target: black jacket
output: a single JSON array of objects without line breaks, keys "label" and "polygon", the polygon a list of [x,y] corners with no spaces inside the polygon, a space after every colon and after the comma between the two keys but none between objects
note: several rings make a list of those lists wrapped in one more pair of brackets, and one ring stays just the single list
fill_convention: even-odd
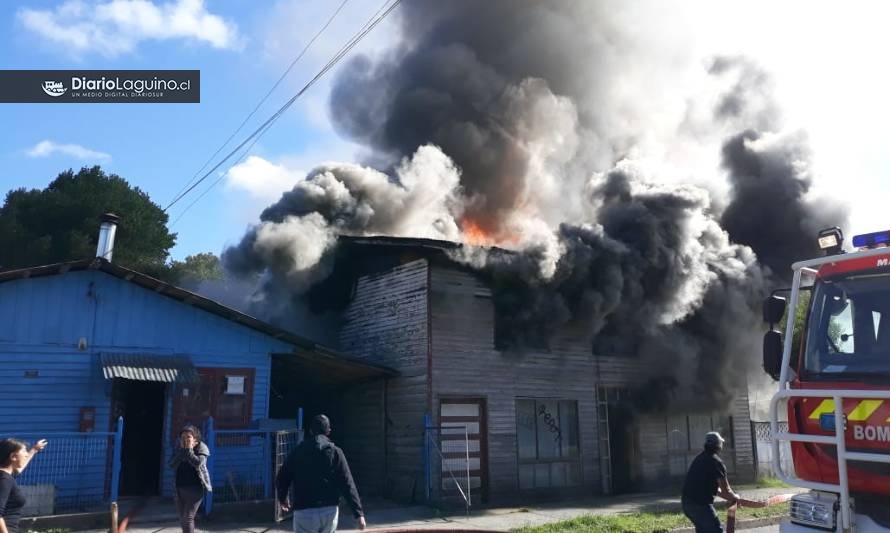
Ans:
[{"label": "black jacket", "polygon": [[355,518],[363,516],[362,505],[346,459],[342,451],[323,434],[304,440],[292,451],[278,474],[276,482],[278,499],[282,504],[286,503],[289,492],[293,510],[332,506],[337,506],[341,495],[345,498],[352,511]]}]

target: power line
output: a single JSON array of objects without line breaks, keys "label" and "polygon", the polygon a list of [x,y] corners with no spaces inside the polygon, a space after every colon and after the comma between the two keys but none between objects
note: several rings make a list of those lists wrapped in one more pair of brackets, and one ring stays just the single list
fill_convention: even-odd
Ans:
[{"label": "power line", "polygon": [[[252,147],[280,116],[295,103],[297,99],[301,96],[329,71],[354,47],[400,4],[402,0],[387,0],[375,14],[325,65],[311,80],[283,105],[266,121],[198,180],[184,191],[175,197],[164,210],[165,212],[187,195],[222,165],[243,148],[250,143],[242,157],[246,155]],[[224,177],[225,173],[204,191],[198,199],[205,194]],[[194,204],[196,200],[181,213],[177,220]]]},{"label": "power line", "polygon": [[246,116],[240,124],[204,163],[188,182],[176,193],[176,197],[183,193],[194,181],[207,166],[229,143],[241,130],[256,113],[269,97],[281,83],[322,33],[327,29],[349,0],[343,0],[337,8],[321,28],[305,45],[301,51],[293,60],[275,83],[257,104],[253,110]]},{"label": "power line", "polygon": [[[189,203],[171,224],[170,226],[173,227],[182,219],[185,214],[221,181],[225,178],[229,171],[235,166],[241,163],[249,153],[251,149],[265,131],[265,129],[261,134],[254,139],[254,140],[234,163],[213,182],[190,203]],[[271,124],[265,128],[268,130]]]}]

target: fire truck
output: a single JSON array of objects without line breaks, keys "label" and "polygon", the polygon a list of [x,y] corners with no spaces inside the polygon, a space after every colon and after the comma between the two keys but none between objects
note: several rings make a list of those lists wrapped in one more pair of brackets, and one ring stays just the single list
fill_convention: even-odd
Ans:
[{"label": "fire truck", "polygon": [[[890,231],[855,236],[851,241],[856,251],[845,253],[842,231],[837,227],[819,232],[819,244],[826,256],[794,263],[790,295],[780,296],[778,291],[765,300],[762,313],[770,328],[763,338],[763,369],[778,381],[779,388],[770,405],[774,470],[784,482],[811,490],[792,497],[789,516],[780,526],[782,533],[826,531],[857,533],[890,532]],[[780,456],[780,443],[789,440],[794,472],[783,472]],[[795,335],[796,309],[805,303],[809,300],[803,327]],[[787,430],[780,428],[779,409],[787,410]],[[787,314],[784,335],[777,330],[782,317]],[[799,349],[792,350],[796,337]]]}]

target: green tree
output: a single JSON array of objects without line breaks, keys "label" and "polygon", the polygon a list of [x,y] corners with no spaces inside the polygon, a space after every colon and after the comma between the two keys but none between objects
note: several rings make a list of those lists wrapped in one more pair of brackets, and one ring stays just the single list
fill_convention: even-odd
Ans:
[{"label": "green tree", "polygon": [[175,243],[176,235],[167,229],[168,216],[139,187],[133,187],[119,175],[104,173],[98,165],[90,168],[85,167],[75,174],[72,170],[62,172],[44,189],[18,189],[9,192],[0,211],[0,268],[5,269],[26,267],[95,257],[98,236],[99,216],[110,211],[122,217],[116,235],[113,259],[115,263],[164,279],[169,279],[170,267],[167,263],[168,253]]},{"label": "green tree", "polygon": [[210,252],[206,252],[188,256],[182,261],[175,260],[171,263],[170,268],[172,279],[179,283],[193,284],[202,281],[221,281],[224,277],[224,272],[219,257]]},{"label": "green tree", "polygon": [[[800,292],[797,307],[795,311],[794,331],[793,332],[791,354],[791,365],[794,369],[797,367],[796,363],[800,354],[801,342],[801,337],[803,333],[809,311],[811,296],[811,291],[807,290]],[[786,308],[785,313],[778,325],[778,330],[782,332],[784,337],[787,321],[787,317],[790,310],[790,306]]]}]

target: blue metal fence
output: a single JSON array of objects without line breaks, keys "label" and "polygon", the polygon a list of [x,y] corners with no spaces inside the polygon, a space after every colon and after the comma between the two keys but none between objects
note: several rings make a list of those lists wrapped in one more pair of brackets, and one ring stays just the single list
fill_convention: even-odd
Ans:
[{"label": "blue metal fence", "polygon": [[205,497],[205,513],[209,515],[212,511],[214,503],[245,501],[270,500],[274,498],[275,490],[276,458],[290,450],[298,442],[299,432],[295,429],[284,430],[250,429],[216,430],[212,417],[206,423],[206,440],[211,453],[208,463],[214,490]]},{"label": "blue metal fence", "polygon": [[31,444],[41,438],[47,439],[48,446],[35,457],[17,480],[29,503],[25,510],[27,515],[44,515],[91,511],[107,510],[110,502],[117,501],[120,475],[120,453],[123,430],[123,420],[119,419],[115,432],[57,432],[47,433],[17,432],[10,436]]},{"label": "blue metal fence", "polygon": [[[34,458],[17,481],[29,501],[26,515],[45,515],[108,510],[110,503],[118,501],[121,467],[121,455],[124,420],[119,418],[115,432],[54,432],[50,433],[18,432],[8,435],[31,444],[42,438],[48,439],[48,446]],[[216,430],[212,417],[207,421],[205,435],[211,454],[207,463],[215,490],[205,498],[205,513],[210,514],[214,502],[269,500],[274,498],[276,469],[290,450],[299,442],[301,431],[295,428],[285,430],[257,429]]]}]

